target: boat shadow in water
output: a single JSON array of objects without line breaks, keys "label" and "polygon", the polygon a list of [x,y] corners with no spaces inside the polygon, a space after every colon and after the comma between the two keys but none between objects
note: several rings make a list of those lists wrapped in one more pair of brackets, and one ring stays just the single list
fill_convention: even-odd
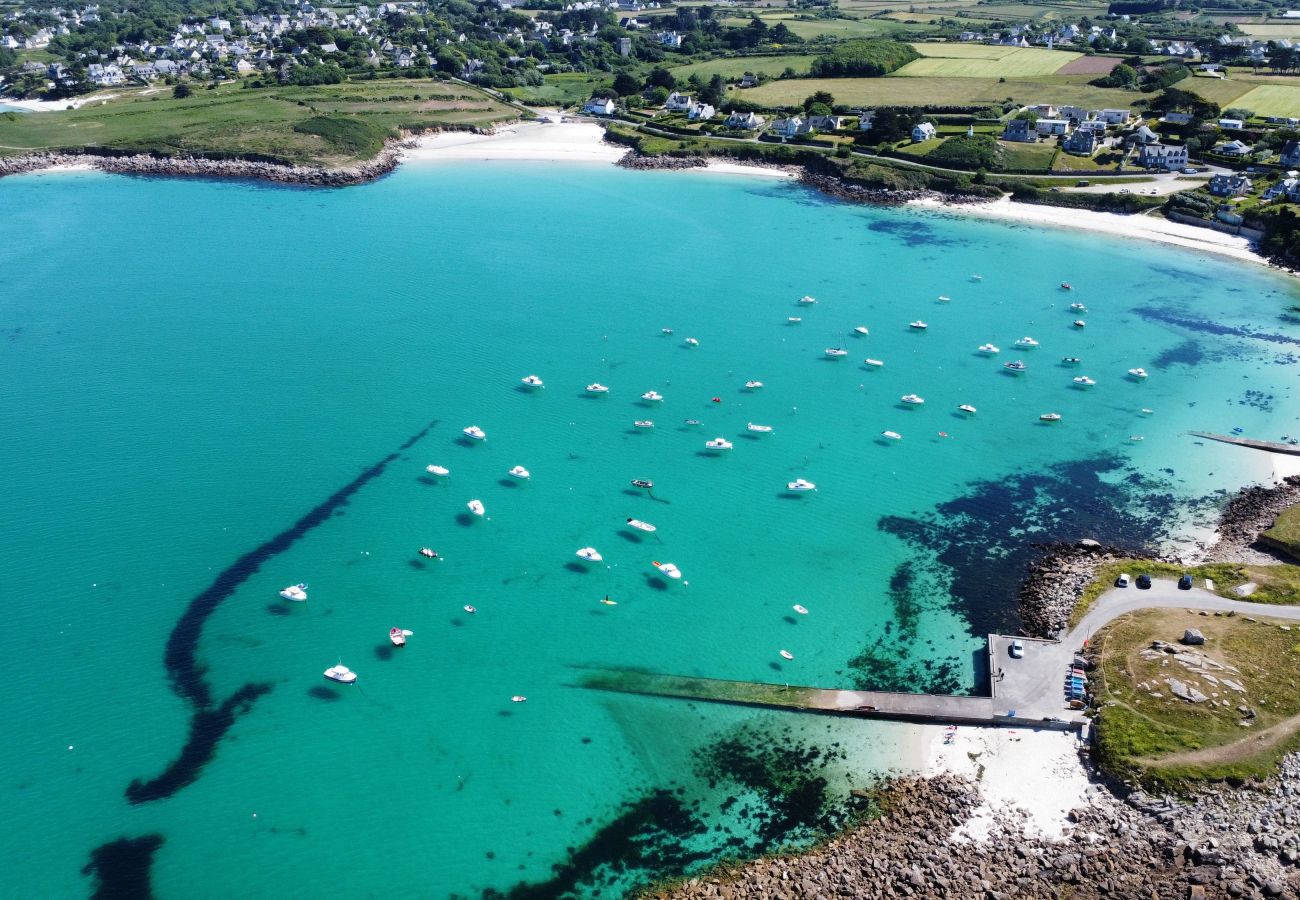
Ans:
[{"label": "boat shadow in water", "polygon": [[669,590],[669,584],[661,578],[654,575],[645,575],[646,586],[654,590],[662,592]]},{"label": "boat shadow in water", "polygon": [[521,486],[518,480],[511,478],[503,478],[498,479],[497,484],[503,487],[511,489],[516,489]]},{"label": "boat shadow in water", "polygon": [[314,699],[331,702],[341,700],[341,694],[335,690],[331,688],[323,686],[316,686],[308,689],[307,694]]},{"label": "boat shadow in water", "polygon": [[455,518],[457,524],[463,527],[469,527],[474,524],[476,517],[468,513],[458,513]]},{"label": "boat shadow in water", "polygon": [[420,483],[429,486],[435,486],[439,483],[439,479],[426,474],[424,475],[417,476],[416,480]]},{"label": "boat shadow in water", "polygon": [[769,668],[776,672],[784,672],[784,667],[779,663],[774,661],[767,664]]},{"label": "boat shadow in water", "polygon": [[266,610],[269,615],[277,617],[286,617],[291,615],[291,610],[282,604],[272,603],[266,604]]},{"label": "boat shadow in water", "polygon": [[584,575],[589,574],[588,568],[580,563],[571,561],[564,564],[564,568],[571,572]]},{"label": "boat shadow in water", "polygon": [[745,433],[738,435],[738,439],[743,439],[749,441],[757,442],[762,439],[760,434],[746,431]]},{"label": "boat shadow in water", "polygon": [[462,436],[455,439],[454,443],[464,447],[472,447],[481,442],[479,442],[474,440],[466,436]]},{"label": "boat shadow in water", "polygon": [[874,442],[878,445],[883,446],[892,446],[895,442],[895,441],[882,437],[877,437]]},{"label": "boat shadow in water", "polygon": [[420,559],[411,559],[407,560],[407,565],[418,571],[427,571],[429,567],[428,563],[422,558]]},{"label": "boat shadow in water", "polygon": [[389,642],[387,643],[377,644],[374,649],[374,653],[376,658],[381,661],[387,661],[391,660],[394,654],[394,646]]},{"label": "boat shadow in water", "polygon": [[795,625],[799,623],[796,618],[790,615],[786,615],[782,617],[783,621],[791,625]]},{"label": "boat shadow in water", "polygon": [[625,529],[621,529],[615,533],[623,539],[634,544],[639,544],[643,542],[642,537],[637,533]]}]

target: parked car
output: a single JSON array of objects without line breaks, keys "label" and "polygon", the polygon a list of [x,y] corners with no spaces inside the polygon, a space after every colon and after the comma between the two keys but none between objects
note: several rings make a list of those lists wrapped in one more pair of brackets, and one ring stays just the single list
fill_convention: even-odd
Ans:
[{"label": "parked car", "polygon": [[1085,179],[1081,179],[1076,182],[1076,187],[1086,187],[1090,186],[1090,181]]},{"label": "parked car", "polygon": [[1197,174],[1197,169],[1190,167],[1186,167],[1181,170],[1181,174],[1188,175],[1193,175]]},{"label": "parked car", "polygon": [[1022,642],[1018,639],[1012,641],[1009,647],[1009,655],[1013,658],[1022,658],[1024,653],[1024,647]]},{"label": "parked car", "polygon": [[1151,589],[1152,583],[1150,576],[1146,574],[1140,574],[1136,580],[1136,586],[1140,589]]},{"label": "parked car", "polygon": [[1190,574],[1185,573],[1178,579],[1178,588],[1182,590],[1190,590],[1193,585],[1193,580]]},{"label": "parked car", "polygon": [[1129,574],[1123,573],[1118,576],[1115,583],[1116,587],[1123,588],[1129,587],[1131,579]]}]

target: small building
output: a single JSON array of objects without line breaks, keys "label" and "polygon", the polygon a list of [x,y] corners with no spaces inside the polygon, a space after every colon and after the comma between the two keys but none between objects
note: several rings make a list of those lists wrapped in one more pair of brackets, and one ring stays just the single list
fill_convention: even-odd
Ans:
[{"label": "small building", "polygon": [[665,103],[665,110],[673,112],[687,112],[694,104],[692,96],[688,94],[682,94],[675,91],[670,94]]},{"label": "small building", "polygon": [[1245,124],[1243,120],[1239,119],[1223,118],[1218,120],[1217,124],[1220,129],[1235,130],[1241,130]]},{"label": "small building", "polygon": [[1102,109],[1097,114],[1097,118],[1111,125],[1127,125],[1131,119],[1131,114],[1129,110],[1125,109]]},{"label": "small building", "polygon": [[706,121],[712,118],[717,110],[711,105],[700,102],[693,105],[688,111],[688,119],[695,121]]},{"label": "small building", "polygon": [[1150,128],[1144,124],[1131,134],[1127,140],[1131,143],[1136,143],[1140,145],[1152,145],[1160,143],[1160,136]]},{"label": "small building", "polygon": [[774,121],[771,129],[772,133],[776,134],[784,138],[792,138],[799,134],[801,129],[805,127],[805,122],[801,117],[795,116],[787,118],[781,118]]},{"label": "small building", "polygon": [[753,73],[745,73],[742,77],[739,87],[743,89],[755,87],[759,85],[759,78]]},{"label": "small building", "polygon": [[620,56],[626,58],[630,56],[632,45],[631,39],[626,37],[621,37],[617,39],[616,45]]},{"label": "small building", "polygon": [[1038,136],[1034,125],[1029,119],[1012,119],[1007,122],[1002,136],[1003,140],[1018,142],[1037,142]]},{"label": "small building", "polygon": [[726,126],[730,128],[748,130],[757,130],[762,128],[765,123],[765,118],[752,112],[743,113],[741,112],[734,112],[729,115],[725,121]]},{"label": "small building", "polygon": [[1138,165],[1148,168],[1163,169],[1167,171],[1175,171],[1186,167],[1188,162],[1188,153],[1185,146],[1157,144],[1143,145],[1139,153]]},{"label": "small building", "polygon": [[1212,177],[1208,186],[1209,191],[1216,196],[1229,197],[1243,196],[1251,191],[1252,185],[1250,179],[1243,175],[1234,173],[1228,174],[1217,174]]},{"label": "small building", "polygon": [[1064,151],[1071,154],[1092,157],[1096,152],[1099,145],[1099,135],[1093,130],[1080,128],[1076,130],[1062,142],[1061,146]]},{"label": "small building", "polygon": [[807,124],[809,129],[821,132],[838,130],[842,126],[843,117],[832,115],[810,115],[807,120]]},{"label": "small building", "polygon": [[1280,198],[1293,202],[1300,201],[1300,179],[1295,172],[1288,172],[1286,178],[1271,186],[1264,193],[1262,199],[1267,202]]},{"label": "small building", "polygon": [[583,112],[589,114],[594,115],[607,116],[612,115],[616,108],[616,105],[612,99],[606,98],[597,98],[593,97],[583,106]]},{"label": "small building", "polygon": [[869,131],[873,127],[876,110],[862,109],[859,113],[859,120],[858,131]]},{"label": "small building", "polygon": [[1190,124],[1193,118],[1191,114],[1187,113],[1173,112],[1166,112],[1159,120],[1161,123],[1182,126]]},{"label": "small building", "polygon": [[1300,141],[1293,140],[1286,143],[1283,148],[1280,155],[1280,163],[1284,166],[1300,166]]},{"label": "small building", "polygon": [[1213,151],[1218,154],[1234,158],[1243,158],[1249,155],[1252,151],[1252,147],[1238,140],[1234,140],[1216,146]]},{"label": "small building", "polygon": [[1069,124],[1067,120],[1050,118],[1039,118],[1035,124],[1035,130],[1038,135],[1043,136],[1061,136],[1066,135],[1069,131]]},{"label": "small building", "polygon": [[932,139],[936,136],[936,129],[934,125],[928,122],[922,122],[913,127],[911,134],[911,139],[913,143],[918,143]]}]

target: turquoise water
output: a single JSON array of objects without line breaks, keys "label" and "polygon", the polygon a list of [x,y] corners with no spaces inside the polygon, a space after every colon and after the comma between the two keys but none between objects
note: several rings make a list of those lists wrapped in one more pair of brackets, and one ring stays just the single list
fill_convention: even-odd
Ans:
[{"label": "turquoise water", "polygon": [[[892,687],[975,686],[979,629],[1015,622],[1009,596],[948,595],[949,584],[999,578],[998,560],[959,564],[881,518],[946,524],[1002,546],[1120,521],[1135,541],[1188,532],[1191,523],[1132,517],[1266,476],[1267,460],[1187,438],[1191,428],[1275,438],[1300,428],[1291,382],[1300,330],[1286,315],[1293,286],[1263,269],[1175,250],[914,212],[845,207],[783,182],[588,167],[475,165],[408,167],[374,185],[333,191],[69,174],[0,180],[0,480],[0,589],[9,615],[0,642],[11,676],[3,700],[4,886],[15,896],[83,896],[91,851],[120,837],[161,836],[150,874],[158,897],[357,895],[470,896],[545,879],[570,860],[599,871],[576,892],[643,877],[598,867],[611,841],[580,849],[645,791],[669,786],[717,835],[669,828],[666,870],[718,857],[728,835],[752,849],[763,788],[710,777],[699,755],[731,736],[793,728],[773,744],[818,744],[849,756],[825,768],[835,795],[907,760],[903,730],[602,694],[575,687],[584,665],[643,667],[673,673],[835,686],[888,676]],[[228,593],[192,637],[214,704],[251,683],[271,686],[238,715],[195,780],[160,799],[131,804],[124,791],[160,775],[186,744],[192,706],[174,690],[163,653],[182,613],[232,562],[253,551]],[[290,542],[263,545],[392,452],[397,457]],[[360,673],[356,688],[332,690],[319,673],[340,660]],[[591,544],[605,554],[604,566],[577,570],[574,551]],[[290,607],[276,591],[307,580],[311,601]],[[652,559],[677,563],[683,583],[658,581]],[[817,493],[791,498],[783,486],[797,476],[817,482]],[[736,444],[728,455],[704,454],[704,441],[721,434]],[[408,647],[389,653],[388,628],[413,630]],[[628,515],[655,523],[653,537],[621,528]],[[1071,300],[1087,303],[1087,329],[1072,329]],[[458,440],[469,423],[488,431],[484,444]],[[1000,363],[1021,356],[1028,375],[1005,376]],[[655,480],[652,496],[627,489],[631,477]],[[808,836],[794,828],[767,833],[766,843]],[[1068,386],[1082,372],[1100,382],[1088,392]],[[652,410],[636,398],[653,388],[666,398]],[[428,463],[450,467],[450,479],[427,480]],[[543,391],[519,389],[529,372],[546,380]],[[484,521],[465,516],[471,498],[486,504]],[[608,397],[583,395],[592,380],[612,386]],[[1028,333],[1042,345],[1021,353],[1011,343]],[[525,485],[505,474],[520,463],[533,473]],[[1004,350],[993,360],[974,353],[987,340]],[[1152,371],[1144,384],[1123,377],[1135,365]],[[910,391],[927,399],[917,410],[897,404]],[[425,545],[444,557],[426,565],[414,551]],[[1085,358],[1078,371],[1057,365],[1063,354]],[[747,421],[775,428],[753,440]]]},{"label": "turquoise water", "polygon": [[23,112],[28,111],[24,108],[0,102],[0,112],[14,111],[15,112]]}]

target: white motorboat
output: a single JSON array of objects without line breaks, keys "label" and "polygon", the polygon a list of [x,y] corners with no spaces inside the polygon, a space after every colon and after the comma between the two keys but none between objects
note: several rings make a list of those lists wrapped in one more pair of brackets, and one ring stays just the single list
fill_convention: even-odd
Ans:
[{"label": "white motorboat", "polygon": [[308,597],[307,592],[307,583],[300,583],[298,584],[289,586],[279,592],[279,596],[284,599],[299,602],[307,601]]},{"label": "white motorboat", "polygon": [[699,426],[702,424],[701,420],[695,419],[686,419],[683,424],[690,427]]},{"label": "white motorboat", "polygon": [[1057,413],[1046,413],[1039,416],[1039,420],[1046,422],[1056,422],[1061,420],[1061,415]]},{"label": "white motorboat", "polygon": [[883,367],[884,363],[882,360],[870,358],[866,358],[864,361],[864,365],[875,368],[876,367]]},{"label": "white motorboat", "polygon": [[599,383],[593,383],[586,386],[586,392],[593,394],[604,394],[609,392],[609,387]]},{"label": "white motorboat", "polygon": [[1143,408],[1139,411],[1144,415],[1149,415],[1153,414],[1154,410],[1150,408]]},{"label": "white motorboat", "polygon": [[973,282],[982,282],[982,275],[976,274],[972,274],[969,279]]},{"label": "white motorboat", "polygon": [[699,342],[696,338],[692,337],[687,337],[684,342],[686,346],[695,347],[699,346]]},{"label": "white motorboat", "polygon": [[715,452],[722,451],[728,451],[733,449],[733,444],[722,437],[719,437],[705,442],[705,447],[710,450]]},{"label": "white motorboat", "polygon": [[508,474],[516,479],[525,480],[530,479],[531,473],[524,466],[517,465],[509,470]]},{"label": "white motorboat", "polygon": [[919,406],[924,404],[925,399],[915,394],[907,394],[900,397],[900,402],[904,404]]},{"label": "white motorboat", "polygon": [[1082,319],[1078,319],[1073,321],[1073,326],[1077,328],[1082,328],[1086,327],[1086,321]]},{"label": "white motorboat", "polygon": [[793,610],[801,615],[807,615],[809,611],[805,607],[800,604],[794,604],[792,607]]},{"label": "white motorboat", "polygon": [[523,695],[514,695],[510,698],[512,702],[519,703],[527,702],[527,697]]},{"label": "white motorboat", "polygon": [[928,328],[928,324],[921,320],[916,320],[910,323],[909,322],[909,327],[916,330],[924,330]]},{"label": "white motorboat", "polygon": [[817,300],[811,296],[805,295],[799,299],[798,303],[804,305],[809,305],[816,304]]},{"label": "white motorboat", "polygon": [[1015,346],[1021,348],[1033,348],[1039,346],[1039,342],[1029,336],[1025,336],[1015,341]]},{"label": "white motorboat", "polygon": [[634,487],[648,490],[653,488],[653,482],[647,479],[632,479],[630,483]]},{"label": "white motorboat", "polygon": [[473,499],[467,503],[467,507],[472,514],[478,517],[483,517],[485,514],[485,508],[481,501]]},{"label": "white motorboat", "polygon": [[450,471],[447,467],[431,464],[426,467],[426,472],[435,476],[444,477],[450,475]]},{"label": "white motorboat", "polygon": [[530,374],[521,379],[522,384],[526,387],[533,388],[540,388],[544,386],[544,381],[534,374]]},{"label": "white motorboat", "polygon": [[641,400],[648,402],[659,402],[663,400],[663,396],[656,391],[650,390],[641,395]]},{"label": "white motorboat", "polygon": [[1140,380],[1148,377],[1148,373],[1141,366],[1136,368],[1132,368],[1127,371],[1127,374],[1132,377]]},{"label": "white motorboat", "polygon": [[754,380],[750,380],[745,383],[745,388],[751,390],[756,390],[764,387],[763,381]]},{"label": "white motorboat", "polygon": [[1095,386],[1096,382],[1095,380],[1087,376],[1079,376],[1072,379],[1072,383],[1077,386],[1084,387],[1088,387]]},{"label": "white motorboat", "polygon": [[633,423],[635,427],[643,429],[654,429],[654,422],[651,420],[637,420]]},{"label": "white motorboat", "polygon": [[787,660],[793,660],[794,658],[793,654],[789,651],[784,649],[779,650],[779,655],[783,658]]},{"label": "white motorboat", "polygon": [[1000,348],[991,343],[986,343],[979,346],[978,352],[990,355],[1000,353]]},{"label": "white motorboat", "polygon": [[950,297],[946,295],[939,295],[936,301],[943,303],[947,303],[951,301]]},{"label": "white motorboat", "polygon": [[328,679],[345,684],[352,684],[356,682],[357,678],[357,674],[341,664],[326,669],[323,674]]},{"label": "white motorboat", "polygon": [[902,435],[896,431],[886,430],[881,432],[882,437],[888,440],[895,441],[899,441],[902,439]]},{"label": "white motorboat", "polygon": [[390,641],[395,646],[401,647],[405,645],[407,637],[413,634],[411,631],[402,629],[398,627],[392,627],[389,632]]},{"label": "white motorboat", "polygon": [[466,612],[470,614],[476,614],[477,610],[475,606],[471,605],[465,605],[461,608]]},{"label": "white motorboat", "polygon": [[673,329],[670,327],[661,328],[661,333],[666,335],[670,335],[674,333]]},{"label": "white motorboat", "polygon": [[843,348],[833,347],[831,348],[826,348],[824,351],[825,356],[832,358],[840,358],[848,355],[848,351]]},{"label": "white motorboat", "polygon": [[968,404],[962,404],[958,406],[958,410],[964,413],[973,415],[977,412],[976,408],[972,405]]},{"label": "white motorboat", "polygon": [[680,569],[674,564],[670,562],[666,562],[652,561],[652,565],[662,574],[667,577],[674,580],[679,580],[683,577]]},{"label": "white motorboat", "polygon": [[1005,370],[1013,374],[1021,374],[1027,371],[1027,366],[1022,360],[1017,360],[1003,364]]},{"label": "white motorboat", "polygon": [[431,548],[423,547],[418,550],[419,555],[426,558],[434,559],[438,558],[438,553]]},{"label": "white motorboat", "polygon": [[758,424],[750,422],[751,423],[747,423],[747,430],[756,433],[770,433],[774,430],[772,426]]},{"label": "white motorboat", "polygon": [[869,335],[869,329],[865,326],[858,325],[854,328],[853,332],[859,335],[865,336]]},{"label": "white motorboat", "polygon": [[483,429],[475,425],[471,425],[463,429],[463,434],[467,437],[478,441],[482,441],[486,440],[486,434]]},{"label": "white motorboat", "polygon": [[798,324],[802,322],[802,318],[797,316],[792,316],[787,319],[788,324]]},{"label": "white motorboat", "polygon": [[576,551],[576,555],[581,559],[587,562],[598,563],[603,561],[603,556],[593,547],[584,547]]},{"label": "white motorboat", "polygon": [[1144,437],[1140,435],[1130,435],[1128,440],[1135,442],[1139,442],[1144,440]]},{"label": "white motorboat", "polygon": [[625,523],[630,527],[648,533],[653,533],[657,531],[656,526],[644,521],[634,518],[628,518]]},{"label": "white motorboat", "polygon": [[1080,364],[1082,360],[1078,357],[1062,357],[1062,365],[1071,366]]},{"label": "white motorboat", "polygon": [[1069,309],[1076,312],[1087,312],[1087,307],[1082,303],[1074,302],[1076,303],[1071,303]]},{"label": "white motorboat", "polygon": [[816,484],[800,477],[795,480],[787,483],[787,490],[793,492],[807,492],[816,490]]}]

